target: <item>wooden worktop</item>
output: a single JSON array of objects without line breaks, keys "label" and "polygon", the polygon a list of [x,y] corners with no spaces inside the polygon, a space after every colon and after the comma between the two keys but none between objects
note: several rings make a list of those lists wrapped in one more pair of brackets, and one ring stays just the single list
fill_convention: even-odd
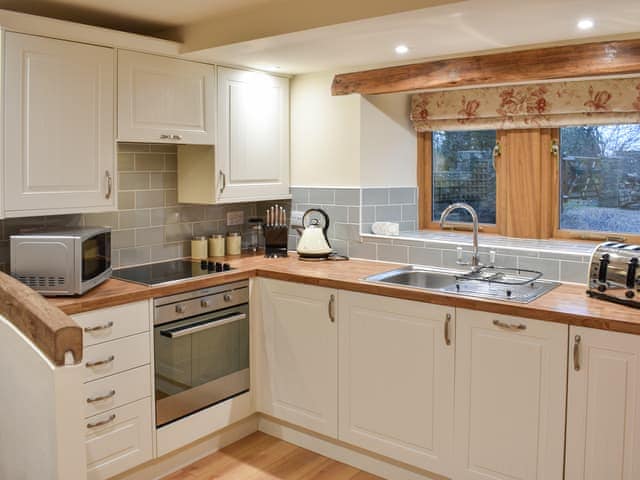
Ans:
[{"label": "wooden worktop", "polygon": [[28,338],[55,365],[65,365],[65,352],[72,351],[76,363],[82,361],[82,330],[70,317],[55,307],[35,291],[12,277],[0,272],[0,315],[10,322]]},{"label": "wooden worktop", "polygon": [[521,304],[449,295],[417,289],[364,282],[363,277],[397,268],[397,264],[361,260],[314,262],[302,262],[294,254],[287,258],[267,259],[261,256],[228,257],[226,261],[230,262],[234,270],[226,273],[213,275],[166,286],[148,287],[112,279],[81,297],[50,299],[50,302],[70,314],[212,286],[245,279],[255,276],[295,282],[437,304],[530,318],[561,323],[629,333],[640,334],[640,310],[590,298],[585,293],[585,287],[564,284],[529,304]]}]

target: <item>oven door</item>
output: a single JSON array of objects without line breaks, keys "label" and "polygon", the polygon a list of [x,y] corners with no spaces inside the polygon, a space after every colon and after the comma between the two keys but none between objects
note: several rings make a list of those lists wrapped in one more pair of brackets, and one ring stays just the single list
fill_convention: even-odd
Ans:
[{"label": "oven door", "polygon": [[154,328],[156,425],[159,427],[219,402],[249,390],[250,386],[249,365],[249,324],[248,305],[244,305],[159,325]]}]

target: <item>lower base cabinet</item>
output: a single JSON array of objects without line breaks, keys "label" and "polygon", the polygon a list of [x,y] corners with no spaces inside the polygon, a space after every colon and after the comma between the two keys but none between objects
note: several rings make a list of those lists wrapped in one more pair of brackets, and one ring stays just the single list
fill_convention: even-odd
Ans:
[{"label": "lower base cabinet", "polygon": [[640,478],[640,336],[580,327],[570,327],[570,349],[567,427],[566,460],[565,480],[636,480]]},{"label": "lower base cabinet", "polygon": [[457,480],[563,480],[568,326],[560,324],[467,310],[456,309],[456,347],[454,471],[452,477]]},{"label": "lower base cabinet", "polygon": [[152,459],[152,435],[153,425],[151,415],[152,410],[151,398],[146,398],[86,419],[87,434],[86,443],[87,469],[87,480],[104,480],[134,467]]},{"label": "lower base cabinet", "polygon": [[453,447],[454,319],[454,308],[365,294],[339,291],[339,439],[343,441],[414,466],[446,476],[450,474]]},{"label": "lower base cabinet", "polygon": [[255,341],[257,380],[257,411],[336,439],[338,422],[337,399],[337,369],[338,362],[337,339],[337,290],[269,279],[257,279],[255,285],[259,292],[261,317],[256,324],[256,336]]}]

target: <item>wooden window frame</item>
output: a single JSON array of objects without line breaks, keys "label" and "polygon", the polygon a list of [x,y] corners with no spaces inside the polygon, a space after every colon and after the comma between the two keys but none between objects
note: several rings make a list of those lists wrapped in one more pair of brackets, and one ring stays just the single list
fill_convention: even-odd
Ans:
[{"label": "wooden window frame", "polygon": [[[431,132],[426,132],[422,133],[418,133],[418,169],[417,173],[418,183],[418,228],[421,230],[440,230],[440,225],[438,221],[433,221],[432,214],[433,165],[432,160],[432,136]],[[496,211],[496,224],[488,224],[480,223],[479,230],[484,233],[499,233],[498,226],[498,214]],[[451,230],[470,231],[472,228],[471,224],[460,222],[452,222],[448,224],[447,230]],[[496,202],[498,195],[498,191],[496,187]]]},{"label": "wooden window frame", "polygon": [[[496,160],[496,225],[480,224],[480,232],[518,238],[559,239],[593,244],[610,239],[622,239],[626,242],[640,243],[640,235],[627,233],[566,230],[560,229],[560,157],[552,152],[553,141],[560,143],[560,129],[536,128],[521,130],[498,130],[496,137],[501,147],[502,154]],[[432,176],[433,172],[432,155],[432,132],[424,132],[417,135],[418,221],[419,230],[440,230],[439,222],[432,220]],[[470,231],[471,225],[467,223],[453,223],[452,230]]]}]

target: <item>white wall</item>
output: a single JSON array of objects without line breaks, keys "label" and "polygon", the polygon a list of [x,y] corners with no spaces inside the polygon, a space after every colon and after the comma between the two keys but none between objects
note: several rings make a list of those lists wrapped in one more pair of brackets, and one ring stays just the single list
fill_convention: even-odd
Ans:
[{"label": "white wall", "polygon": [[415,187],[417,183],[416,175],[417,157],[417,137],[409,119],[410,109],[410,94],[392,94],[362,97],[361,102],[360,136],[360,157],[361,187]]},{"label": "white wall", "polygon": [[334,71],[295,76],[291,82],[291,186],[310,186],[351,187],[360,185],[360,95],[331,97],[331,87]]},{"label": "white wall", "polygon": [[363,97],[357,94],[331,97],[331,85],[335,72],[322,72],[295,76],[291,82],[291,184],[295,187],[315,186],[338,187],[416,187],[416,135],[409,120],[410,106],[410,94],[400,94]]}]

